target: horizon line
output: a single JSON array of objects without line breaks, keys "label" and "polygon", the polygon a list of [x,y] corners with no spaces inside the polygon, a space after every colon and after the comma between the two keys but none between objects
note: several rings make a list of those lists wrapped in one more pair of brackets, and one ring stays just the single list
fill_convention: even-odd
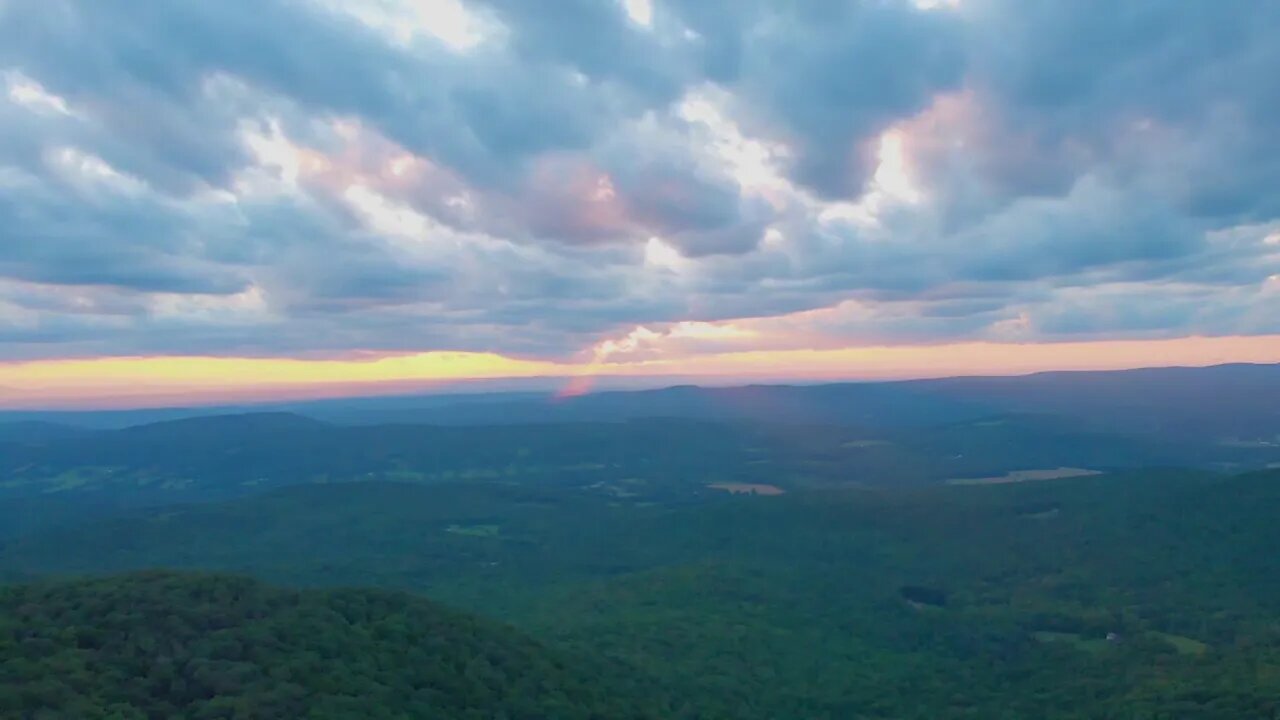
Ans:
[{"label": "horizon line", "polygon": [[[693,376],[687,378],[669,375],[607,376],[560,375],[538,376],[509,376],[459,379],[436,383],[438,392],[421,385],[377,393],[376,388],[397,382],[358,385],[365,392],[345,393],[304,393],[296,396],[222,401],[212,398],[207,402],[200,401],[195,394],[187,395],[195,401],[155,404],[115,404],[116,400],[127,401],[129,396],[101,398],[103,404],[6,405],[0,397],[0,416],[11,414],[57,414],[245,410],[252,415],[253,409],[366,400],[463,397],[494,395],[535,394],[561,400],[577,396],[661,391],[680,388],[721,389],[761,387],[795,387],[837,385],[884,385],[949,380],[1009,379],[1061,374],[1111,374],[1165,370],[1209,370],[1228,367],[1263,367],[1280,366],[1280,361],[1225,361],[1206,364],[1141,365],[1100,369],[1082,368],[1053,368],[1003,373],[956,373],[887,378],[818,378],[790,377],[763,378],[720,376]],[[593,381],[630,381],[631,385],[616,384],[612,386],[565,393],[563,385],[557,390],[556,383],[571,383],[585,377]],[[467,387],[479,384],[499,384],[511,382],[536,384],[540,387],[473,390]],[[330,386],[318,386],[299,390],[324,390]]]}]

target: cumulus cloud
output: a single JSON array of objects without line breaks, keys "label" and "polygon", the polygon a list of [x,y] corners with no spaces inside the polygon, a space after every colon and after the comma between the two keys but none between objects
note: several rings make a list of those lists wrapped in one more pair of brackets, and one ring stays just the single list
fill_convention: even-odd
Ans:
[{"label": "cumulus cloud", "polygon": [[511,0],[283,0],[145,3],[116,0],[0,3],[0,359],[95,354],[211,353],[259,355],[457,349],[599,360],[716,347],[832,347],[854,343],[1073,339],[1274,333],[1280,316],[1280,128],[1280,48],[1267,33],[1280,19],[1275,2],[1075,2],[861,0],[785,5],[747,0],[570,0],[550,6]]}]

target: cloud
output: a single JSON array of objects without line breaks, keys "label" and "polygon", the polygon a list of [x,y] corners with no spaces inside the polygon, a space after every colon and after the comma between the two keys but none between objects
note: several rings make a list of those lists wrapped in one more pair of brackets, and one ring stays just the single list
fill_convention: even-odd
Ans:
[{"label": "cloud", "polygon": [[875,168],[875,139],[898,119],[916,114],[928,106],[935,95],[957,87],[964,76],[965,57],[961,43],[961,24],[946,13],[923,10],[908,2],[868,2],[794,6],[790,11],[764,13],[755,29],[736,87],[738,100],[764,123],[777,124],[784,135],[792,138],[797,151],[796,179],[828,200],[856,195]]},{"label": "cloud", "polygon": [[615,343],[606,355],[904,343],[1276,333],[1280,216],[1279,47],[1268,34],[1280,16],[1275,3],[1070,2],[865,0],[789,6],[746,0],[571,0],[548,7],[514,0],[287,0],[145,3],[118,0],[48,0],[0,7],[0,359],[102,354],[290,354],[464,350],[568,358]]}]

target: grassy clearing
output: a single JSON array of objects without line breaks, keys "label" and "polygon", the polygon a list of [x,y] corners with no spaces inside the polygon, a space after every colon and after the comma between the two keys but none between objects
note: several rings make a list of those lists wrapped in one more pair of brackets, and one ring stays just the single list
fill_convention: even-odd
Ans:
[{"label": "grassy clearing", "polygon": [[1065,644],[1083,652],[1098,653],[1106,651],[1112,643],[1104,638],[1087,638],[1077,633],[1072,633],[1048,631],[1038,631],[1031,634],[1037,642],[1046,643]]},{"label": "grassy clearing", "polygon": [[716,483],[706,486],[709,488],[728,492],[732,494],[743,494],[773,496],[785,494],[785,490],[774,485],[766,484],[734,483]]},{"label": "grassy clearing", "polygon": [[1167,633],[1158,632],[1154,632],[1150,634],[1168,643],[1176,649],[1178,653],[1183,655],[1198,656],[1203,655],[1208,651],[1209,647],[1206,643],[1184,636]]},{"label": "grassy clearing", "polygon": [[500,536],[500,526],[492,524],[480,524],[476,525],[450,525],[444,531],[453,534],[473,537],[496,538]]},{"label": "grassy clearing", "polygon": [[[70,469],[46,480],[44,492],[49,493],[62,492],[86,488],[111,479],[115,476],[119,468],[102,466],[85,466]],[[140,478],[134,478],[136,482]]]},{"label": "grassy clearing", "polygon": [[1058,467],[1060,468],[1024,470],[1012,471],[1002,476],[971,478],[954,478],[946,480],[947,484],[956,485],[978,485],[1001,484],[1094,476],[1102,474],[1098,471],[1080,468]]}]

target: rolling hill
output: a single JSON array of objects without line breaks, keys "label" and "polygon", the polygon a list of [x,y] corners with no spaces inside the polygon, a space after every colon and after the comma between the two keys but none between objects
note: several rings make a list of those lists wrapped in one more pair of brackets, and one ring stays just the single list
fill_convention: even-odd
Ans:
[{"label": "rolling hill", "polygon": [[1160,435],[1178,440],[1273,439],[1280,434],[1280,364],[1231,364],[1205,367],[1156,367],[1130,370],[1049,372],[1018,376],[962,377],[884,382],[851,382],[805,385],[753,385],[733,387],[679,386],[645,390],[618,390],[561,398],[550,392],[511,392],[363,397],[227,407],[76,411],[0,411],[0,421],[53,423],[87,428],[112,429],[193,417],[264,412],[289,412],[341,425],[431,424],[436,425],[470,425],[613,422],[656,417],[798,425],[843,425],[879,428],[922,427],[976,420],[994,415],[1029,414],[1059,416],[1080,427],[1131,435]]},{"label": "rolling hill", "polygon": [[287,412],[190,418],[32,443],[0,445],[0,520],[8,501],[63,498],[92,507],[116,508],[224,499],[291,485],[375,480],[432,483],[469,479],[579,486],[639,479],[665,486],[670,493],[688,492],[716,482],[761,483],[792,487],[859,485],[912,485],[1060,467],[1100,470],[1149,466],[1260,467],[1280,459],[1280,448],[1266,444],[1226,446],[1098,431],[1059,417],[1029,414],[991,416],[924,427],[880,427],[843,424],[735,423],[675,418],[652,418],[613,422],[472,426],[440,425],[333,425]]},{"label": "rolling hill", "polygon": [[362,590],[296,591],[271,588],[246,578],[165,573],[142,573],[102,579],[0,588],[0,716],[15,718],[73,717],[82,718],[363,718],[389,720],[410,717],[453,719],[658,718],[671,711],[651,692],[637,693],[634,680],[607,676],[599,663],[572,662],[504,626],[482,621],[401,593]]},{"label": "rolling hill", "polygon": [[781,495],[736,497],[707,490],[694,501],[667,501],[639,486],[538,487],[500,481],[302,485],[224,503],[165,508],[13,539],[0,548],[0,573],[25,582],[52,574],[114,573],[158,566],[246,573],[275,582],[315,587],[360,585],[416,591],[455,606],[513,624],[560,653],[608,659],[703,709],[676,717],[935,718],[939,717],[1198,718],[1270,717],[1280,710],[1280,566],[1272,549],[1280,540],[1272,513],[1280,499],[1280,471],[1231,476],[1185,471],[1137,471],[1110,475],[1001,485],[798,489]]}]

